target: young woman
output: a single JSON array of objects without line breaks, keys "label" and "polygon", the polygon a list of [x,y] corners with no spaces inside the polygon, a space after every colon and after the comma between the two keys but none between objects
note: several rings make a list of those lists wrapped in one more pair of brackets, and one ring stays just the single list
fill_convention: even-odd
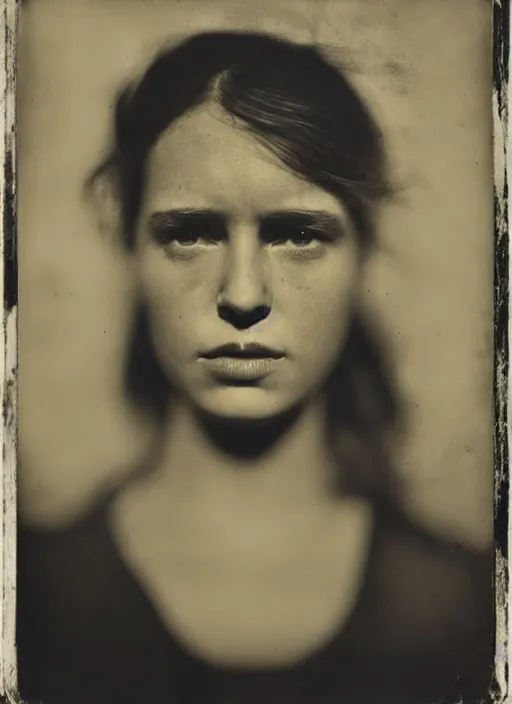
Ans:
[{"label": "young woman", "polygon": [[390,192],[382,136],[365,106],[347,80],[314,49],[264,35],[219,32],[195,36],[158,56],[140,80],[122,91],[116,105],[114,147],[88,185],[108,182],[119,198],[121,244],[128,250],[140,294],[127,373],[131,398],[156,414],[160,431],[150,463],[86,516],[62,532],[20,531],[19,646],[21,695],[26,701],[239,704],[475,702],[490,688],[492,671],[492,561],[431,537],[414,526],[400,510],[388,449],[399,415],[381,346],[361,312],[361,273],[374,244],[378,207]]}]

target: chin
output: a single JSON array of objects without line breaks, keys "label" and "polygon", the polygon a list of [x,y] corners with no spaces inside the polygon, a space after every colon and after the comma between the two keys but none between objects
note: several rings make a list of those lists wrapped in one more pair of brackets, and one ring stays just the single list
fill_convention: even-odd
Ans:
[{"label": "chin", "polygon": [[285,398],[282,394],[273,393],[261,388],[245,386],[233,386],[215,390],[197,404],[201,411],[211,416],[221,419],[240,421],[255,421],[268,420],[286,413],[294,406],[294,399]]}]

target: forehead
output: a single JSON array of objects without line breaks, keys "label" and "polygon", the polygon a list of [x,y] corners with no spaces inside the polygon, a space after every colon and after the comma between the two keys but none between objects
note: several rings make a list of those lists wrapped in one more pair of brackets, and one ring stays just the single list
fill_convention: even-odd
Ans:
[{"label": "forehead", "polygon": [[312,183],[289,171],[272,152],[244,129],[242,125],[215,104],[207,103],[194,110],[171,125],[162,135],[149,154],[146,187],[146,206],[152,209],[170,207],[212,207],[228,211],[249,210],[260,212],[282,208],[326,209],[341,215],[344,211],[336,198]]}]

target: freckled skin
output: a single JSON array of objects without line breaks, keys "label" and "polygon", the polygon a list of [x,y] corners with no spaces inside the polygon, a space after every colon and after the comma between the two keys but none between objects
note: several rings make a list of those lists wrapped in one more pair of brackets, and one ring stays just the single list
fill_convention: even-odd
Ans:
[{"label": "freckled skin", "polygon": [[[142,295],[149,309],[151,335],[157,358],[173,383],[196,407],[221,417],[264,418],[286,410],[313,395],[333,367],[344,343],[360,271],[360,258],[356,238],[343,205],[335,197],[287,170],[265,147],[214,104],[204,104],[169,127],[150,152],[147,167],[147,180],[138,230],[134,261]],[[234,342],[255,342],[283,350],[287,354],[270,375],[249,386],[242,387],[218,382],[198,357],[199,351]],[[333,241],[315,241],[306,247],[261,241],[259,219],[267,213],[281,211],[323,211],[339,217],[345,234]],[[177,209],[213,209],[222,213],[227,222],[227,238],[221,242],[199,242],[187,247],[173,241],[164,246],[152,238],[148,224],[152,213]],[[244,311],[267,305],[268,316],[246,329],[238,329],[218,315],[220,301]]]}]

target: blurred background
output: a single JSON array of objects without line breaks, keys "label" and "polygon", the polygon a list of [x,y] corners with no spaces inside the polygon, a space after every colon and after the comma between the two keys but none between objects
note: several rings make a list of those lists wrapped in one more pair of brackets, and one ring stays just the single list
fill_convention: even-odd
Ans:
[{"label": "blurred background", "polygon": [[19,497],[22,516],[33,524],[59,525],[86,509],[103,486],[115,483],[144,454],[151,430],[123,401],[121,367],[133,300],[127,263],[98,226],[95,216],[84,202],[83,181],[108,146],[113,99],[119,83],[140,70],[162,44],[203,29],[230,28],[274,31],[300,41],[313,41],[348,69],[348,76],[370,103],[386,134],[399,195],[383,212],[380,249],[368,275],[368,297],[382,318],[394,350],[398,376],[408,409],[409,427],[399,458],[399,469],[406,482],[408,508],[416,518],[433,529],[477,547],[486,547],[492,539],[492,288],[493,254],[491,74],[491,7],[485,0],[72,0],[29,0],[22,9],[19,48],[19,227],[20,317]]}]

